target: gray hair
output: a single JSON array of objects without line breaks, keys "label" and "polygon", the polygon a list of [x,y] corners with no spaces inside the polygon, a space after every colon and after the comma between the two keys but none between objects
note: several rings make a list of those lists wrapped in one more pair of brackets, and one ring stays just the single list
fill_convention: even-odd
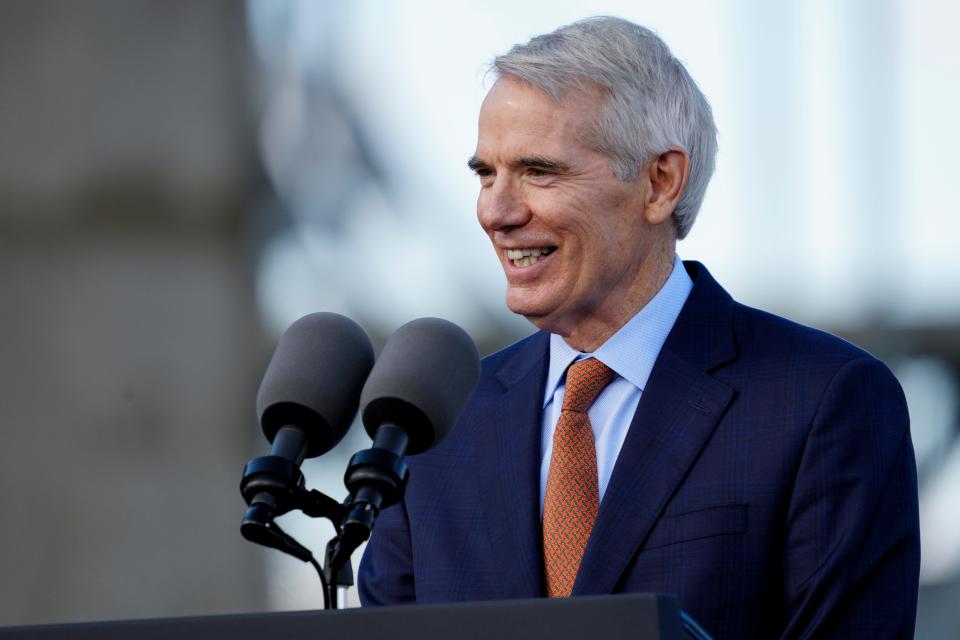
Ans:
[{"label": "gray hair", "polygon": [[498,77],[509,75],[520,79],[543,91],[559,104],[563,91],[597,85],[605,91],[606,101],[596,124],[596,149],[611,158],[613,172],[622,180],[634,180],[646,164],[665,151],[680,148],[688,154],[691,164],[686,187],[672,215],[677,238],[684,238],[694,223],[714,168],[717,148],[716,130],[710,105],[684,67],[672,54],[664,42],[651,30],[616,17],[592,17],[562,27],[551,33],[534,37],[526,44],[516,45],[506,54],[495,58],[492,68]]}]

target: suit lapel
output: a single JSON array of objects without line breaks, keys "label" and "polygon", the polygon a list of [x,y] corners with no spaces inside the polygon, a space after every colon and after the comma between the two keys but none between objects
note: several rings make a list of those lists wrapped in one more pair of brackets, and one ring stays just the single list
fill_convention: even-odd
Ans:
[{"label": "suit lapel", "polygon": [[486,423],[481,425],[477,445],[477,453],[480,499],[490,536],[495,564],[503,574],[504,598],[538,597],[544,593],[539,508],[539,478],[542,401],[547,367],[549,336],[540,332],[528,340],[501,367],[495,375],[501,387],[486,400]]},{"label": "suit lapel", "polygon": [[732,390],[667,353],[657,364],[657,375],[650,378],[617,460],[581,565],[573,594],[610,593],[711,434],[721,414],[732,396]]},{"label": "suit lapel", "polygon": [[736,352],[732,337],[733,302],[700,264],[688,262],[687,267],[694,280],[694,287],[654,366],[611,476],[573,590],[574,595],[610,593],[613,589],[706,443],[734,393],[732,389],[709,375],[708,371],[735,357]]}]

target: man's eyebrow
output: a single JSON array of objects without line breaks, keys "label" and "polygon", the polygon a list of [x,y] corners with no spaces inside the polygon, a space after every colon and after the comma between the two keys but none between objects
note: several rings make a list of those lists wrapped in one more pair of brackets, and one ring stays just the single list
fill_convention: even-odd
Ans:
[{"label": "man's eyebrow", "polygon": [[517,164],[522,167],[529,168],[533,168],[546,170],[557,173],[568,173],[572,169],[567,165],[555,160],[540,156],[526,156],[518,159]]},{"label": "man's eyebrow", "polygon": [[475,155],[473,155],[468,159],[467,164],[468,168],[474,171],[487,167],[486,163]]},{"label": "man's eyebrow", "polygon": [[[532,168],[550,171],[556,173],[568,173],[572,170],[567,164],[541,156],[524,156],[515,161],[515,165],[525,168]],[[489,167],[486,162],[474,155],[468,159],[467,165],[471,170],[476,171]]]}]

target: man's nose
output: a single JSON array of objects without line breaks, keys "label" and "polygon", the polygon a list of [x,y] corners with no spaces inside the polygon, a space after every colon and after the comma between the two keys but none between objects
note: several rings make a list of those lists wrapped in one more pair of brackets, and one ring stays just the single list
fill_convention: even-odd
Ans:
[{"label": "man's nose", "polygon": [[512,227],[522,226],[529,221],[531,213],[524,199],[514,184],[509,180],[498,176],[492,185],[482,190],[479,196],[477,206],[478,219],[482,227],[487,230],[502,230]]}]

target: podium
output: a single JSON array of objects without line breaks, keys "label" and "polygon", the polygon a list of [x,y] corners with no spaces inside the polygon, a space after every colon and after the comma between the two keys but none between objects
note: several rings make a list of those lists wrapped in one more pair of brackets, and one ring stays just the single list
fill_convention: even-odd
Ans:
[{"label": "podium", "polygon": [[673,596],[658,594],[622,594],[558,599],[534,599],[338,610],[270,613],[11,627],[0,628],[1,640],[128,640],[211,640],[220,638],[234,640],[302,639],[349,640],[375,639],[406,640],[450,639],[454,640],[530,640],[549,637],[553,640],[686,640],[677,603]]}]

